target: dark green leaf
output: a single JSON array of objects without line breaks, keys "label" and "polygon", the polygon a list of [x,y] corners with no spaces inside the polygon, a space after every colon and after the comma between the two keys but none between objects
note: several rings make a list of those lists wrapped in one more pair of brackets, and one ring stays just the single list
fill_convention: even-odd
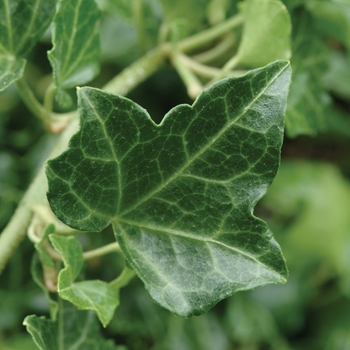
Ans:
[{"label": "dark green leaf", "polygon": [[87,82],[94,78],[99,71],[99,31],[100,13],[94,0],[60,0],[58,10],[53,22],[53,49],[47,53],[53,69],[54,81],[55,85],[59,88],[64,89],[70,88]]},{"label": "dark green leaf", "polygon": [[291,46],[290,42],[291,28],[291,22],[289,14],[282,2],[278,0],[248,0],[241,3],[239,7],[242,13],[244,23],[242,39],[237,55],[238,62],[243,65],[254,68],[262,66],[278,59],[289,59],[291,55]]},{"label": "dark green leaf", "polygon": [[65,268],[60,273],[58,279],[58,292],[60,297],[71,302],[80,309],[85,310],[90,309],[96,312],[102,324],[106,327],[112,318],[116,308],[119,304],[119,294],[105,282],[99,280],[75,282],[74,281],[78,276],[83,266],[83,254],[81,246],[75,237],[63,237],[58,235],[52,234],[50,240],[56,250],[60,253],[65,264]]},{"label": "dark green leaf", "polygon": [[0,92],[8,86],[22,76],[25,64],[24,58],[43,34],[49,25],[55,10],[56,0],[28,0],[24,1],[18,0],[0,0]]},{"label": "dark green leaf", "polygon": [[31,335],[35,343],[40,350],[58,350],[62,349],[67,350],[116,350],[117,348],[111,340],[106,340],[101,336],[98,323],[92,311],[77,311],[70,303],[61,303],[60,308],[60,322],[54,322],[44,317],[38,317],[34,315],[26,317],[23,323],[27,328],[27,330]]},{"label": "dark green leaf", "polygon": [[144,109],[127,99],[90,88],[77,90],[82,130],[71,139],[69,150],[56,159],[48,162],[49,189],[48,198],[55,213],[66,224],[82,230],[101,230],[112,221],[116,236],[129,263],[144,282],[153,299],[176,314],[186,316],[203,313],[220,300],[237,291],[249,289],[269,283],[284,283],[288,272],[279,247],[265,223],[252,215],[253,207],[266,191],[277,171],[283,134],[283,119],[291,71],[288,62],[278,61],[261,69],[257,69],[242,77],[222,80],[200,94],[193,106],[179,105],[168,113],[160,125],[155,124]]}]

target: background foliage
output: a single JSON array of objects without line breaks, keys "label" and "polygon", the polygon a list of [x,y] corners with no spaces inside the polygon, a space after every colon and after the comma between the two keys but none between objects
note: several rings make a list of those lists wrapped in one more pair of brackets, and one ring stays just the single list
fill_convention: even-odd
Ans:
[{"label": "background foliage", "polygon": [[[350,193],[349,179],[350,123],[349,115],[350,101],[350,3],[346,0],[285,0],[286,10],[277,35],[275,27],[267,28],[266,40],[277,43],[280,35],[290,35],[290,43],[282,42],[277,57],[291,55],[293,74],[286,115],[286,130],[280,170],[271,188],[255,209],[255,214],[268,222],[286,257],[290,275],[286,285],[268,286],[249,292],[239,293],[220,303],[205,315],[188,319],[176,317],[152,302],[138,279],[134,279],[120,293],[120,303],[110,324],[102,331],[107,341],[99,335],[99,326],[92,311],[76,311],[66,302],[60,306],[67,321],[76,317],[73,330],[66,321],[66,329],[60,336],[65,344],[71,344],[78,340],[70,338],[72,333],[87,328],[92,339],[91,345],[106,349],[330,349],[350,349],[350,263],[350,221],[349,217]],[[88,85],[100,87],[162,40],[177,41],[237,14],[237,1],[222,0],[180,1],[155,0],[139,1],[98,0],[97,4],[101,9],[101,65],[99,74]],[[21,101],[14,84],[0,93],[0,228],[4,227],[29,184],[58,138],[46,132],[41,121],[34,118]],[[41,285],[41,273],[36,260],[32,262],[33,244],[26,239],[12,257],[0,281],[0,349],[37,349],[22,325],[23,319],[29,314],[56,315],[57,305],[45,288],[39,288],[31,276]],[[55,72],[54,81],[57,91],[54,110],[66,112],[75,108],[75,93],[72,87],[86,82],[77,73],[74,83],[65,80],[66,70],[72,65],[69,54],[62,68],[55,63],[56,56],[66,52],[66,48],[52,48],[50,32],[46,32],[29,53],[20,46],[20,39],[0,50],[0,62],[8,62],[8,56],[16,55],[19,75],[27,59],[25,76],[40,101],[45,101],[45,92],[52,79],[46,51],[51,50],[49,58]],[[127,96],[145,108],[158,123],[166,112],[179,103],[191,103],[184,84],[170,64],[166,64]],[[271,56],[264,57],[263,51],[269,44],[249,33],[259,21],[248,22],[245,32],[238,28],[230,34],[242,39],[235,65],[240,69],[254,68],[269,62]],[[89,279],[111,280],[122,267],[122,259],[108,255],[89,260],[83,273]],[[261,22],[272,13],[277,1],[251,1],[239,5],[245,14],[261,5]],[[83,243],[86,247],[103,245],[113,241],[113,233],[107,228],[104,235],[87,234]],[[238,49],[234,43],[219,57],[213,60],[213,67],[222,67]],[[47,1],[47,18],[51,18],[53,2]],[[91,65],[88,78],[97,75],[98,67]],[[32,44],[44,31],[38,27],[39,32],[29,39]],[[38,320],[31,316],[24,324],[35,324]],[[66,281],[72,290],[80,282]],[[57,321],[46,320],[48,330]],[[60,18],[56,18],[56,29],[61,25]],[[52,300],[48,306],[44,293]],[[3,38],[4,27],[0,26],[0,33]],[[58,337],[53,329],[51,337]],[[290,17],[292,32],[288,27]],[[91,319],[91,325],[83,323]],[[31,335],[35,331],[28,326]]]}]

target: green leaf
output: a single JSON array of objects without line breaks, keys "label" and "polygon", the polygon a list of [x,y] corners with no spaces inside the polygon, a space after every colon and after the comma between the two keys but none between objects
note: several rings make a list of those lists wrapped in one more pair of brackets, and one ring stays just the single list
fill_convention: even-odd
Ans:
[{"label": "green leaf", "polygon": [[56,0],[29,0],[25,1],[17,0],[2,0],[0,3],[0,91],[2,91],[15,81],[22,77],[25,64],[24,58],[44,33],[50,23],[55,10]]},{"label": "green leaf", "polygon": [[306,5],[315,20],[317,26],[322,33],[339,41],[345,45],[350,50],[350,9],[349,2],[340,0],[328,1],[321,1],[307,0]]},{"label": "green leaf", "polygon": [[54,83],[57,87],[63,89],[71,88],[89,81],[95,77],[99,71],[99,47],[100,43],[99,38],[100,12],[94,0],[60,0],[57,12],[53,22],[53,49],[47,53],[53,70]]},{"label": "green leaf", "polygon": [[189,30],[192,31],[202,27],[207,15],[207,8],[210,2],[210,0],[185,1],[182,0],[159,0],[162,4],[164,13],[164,21],[170,23],[177,20],[182,19],[186,20]]},{"label": "green leaf", "polygon": [[286,117],[286,131],[289,137],[294,137],[301,134],[314,135],[318,133],[327,131],[330,123],[330,110],[332,103],[331,97],[322,84],[322,78],[328,69],[329,50],[320,34],[314,26],[312,19],[308,13],[302,12],[299,16],[294,27],[293,52],[292,62],[293,72],[293,77],[287,106]]},{"label": "green leaf", "polygon": [[157,126],[144,109],[128,99],[90,88],[78,89],[78,96],[81,130],[71,139],[69,150],[54,160],[48,161],[47,172],[49,183],[48,199],[57,217],[70,226],[83,230],[100,231],[112,221],[117,239],[129,263],[143,281],[151,297],[164,307],[179,315],[186,316],[203,313],[219,301],[237,291],[249,289],[269,283],[284,283],[287,275],[285,263],[279,247],[265,223],[252,215],[253,207],[266,191],[277,171],[283,134],[283,119],[291,72],[288,61],[278,61],[239,78],[224,79],[201,93],[193,105],[180,105],[171,110]]},{"label": "green leaf", "polygon": [[75,282],[74,281],[78,276],[83,266],[83,254],[81,246],[75,237],[64,237],[54,234],[50,234],[50,240],[54,247],[62,256],[65,267],[60,273],[58,279],[58,292],[61,298],[70,301],[80,309],[84,310],[91,309],[96,312],[102,324],[106,327],[112,318],[116,308],[119,304],[119,294],[105,282],[99,280]]},{"label": "green leaf", "polygon": [[17,60],[12,56],[8,55],[4,55],[0,52],[0,91],[3,91],[5,89],[15,81],[21,78],[25,67],[26,61],[25,59],[21,59]]},{"label": "green leaf", "polygon": [[350,59],[340,52],[333,52],[329,58],[329,71],[324,75],[322,80],[326,88],[342,98],[350,100]]},{"label": "green leaf", "polygon": [[59,350],[57,336],[57,331],[54,322],[49,320],[44,317],[38,317],[34,315],[26,317],[23,322],[23,325],[26,326],[27,330],[31,335],[35,343],[40,350]]},{"label": "green leaf", "polygon": [[261,203],[273,211],[277,227],[279,221],[281,243],[284,248],[284,252],[291,267],[296,272],[302,274],[318,264],[337,272],[342,277],[340,281],[345,292],[350,296],[350,278],[349,239],[350,217],[347,209],[350,205],[350,185],[337,168],[331,164],[323,163],[313,163],[302,161],[284,161],[281,166],[280,170],[268,194]]},{"label": "green leaf", "polygon": [[62,349],[69,350],[116,350],[117,348],[111,340],[106,340],[101,336],[98,323],[92,311],[77,311],[74,306],[68,303],[62,303],[60,307],[60,322],[54,322],[44,317],[38,317],[34,315],[27,316],[23,322],[34,341],[40,350],[58,350]]},{"label": "green leaf", "polygon": [[278,0],[248,0],[241,3],[239,7],[244,19],[244,24],[242,38],[237,55],[238,62],[243,65],[254,68],[267,64],[278,59],[289,59],[291,55],[290,41],[291,29],[291,22],[289,14],[282,2]]}]

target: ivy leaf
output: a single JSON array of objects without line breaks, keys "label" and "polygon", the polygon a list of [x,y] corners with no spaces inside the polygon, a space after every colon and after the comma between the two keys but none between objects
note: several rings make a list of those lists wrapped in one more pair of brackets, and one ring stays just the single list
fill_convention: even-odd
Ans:
[{"label": "ivy leaf", "polygon": [[100,43],[99,38],[100,12],[94,0],[60,0],[57,12],[53,22],[53,49],[47,53],[52,67],[55,86],[58,87],[60,96],[64,95],[63,89],[68,89],[87,82],[94,78],[99,71],[99,49]]},{"label": "ivy leaf", "polygon": [[2,91],[15,81],[22,77],[26,61],[24,58],[32,48],[37,41],[42,36],[49,25],[55,10],[56,0],[29,0],[25,1],[17,0],[2,0],[0,3],[0,91]]},{"label": "ivy leaf", "polygon": [[244,25],[241,43],[237,55],[238,62],[242,65],[255,68],[264,65],[277,59],[289,59],[291,55],[290,34],[291,36],[291,22],[289,14],[282,2],[278,0],[249,0],[241,3],[239,7],[244,19]]},{"label": "ivy leaf", "polygon": [[55,215],[68,225],[82,230],[99,231],[109,224],[113,224],[116,237],[129,263],[144,282],[149,293],[155,301],[178,315],[185,316],[204,313],[220,300],[240,290],[246,290],[270,283],[282,283],[286,281],[287,269],[279,247],[265,223],[252,215],[253,207],[266,191],[277,171],[283,134],[283,119],[291,72],[288,61],[278,61],[238,78],[224,79],[202,92],[192,106],[180,105],[172,109],[159,125],[155,124],[145,110],[130,100],[91,88],[78,89],[79,112],[81,119],[81,130],[71,139],[68,151],[47,164],[49,186],[48,198]]},{"label": "ivy leaf", "polygon": [[40,350],[57,350],[61,349],[70,350],[118,350],[111,340],[106,340],[101,336],[98,323],[92,311],[77,311],[74,306],[68,303],[62,303],[60,307],[60,322],[51,320],[44,317],[38,317],[34,315],[27,316],[23,323],[31,335],[33,340]]},{"label": "ivy leaf", "polygon": [[61,298],[70,301],[80,309],[91,309],[96,312],[102,324],[106,327],[112,318],[115,310],[119,303],[119,296],[112,287],[105,282],[97,280],[89,281],[73,282],[78,276],[83,266],[83,254],[81,246],[75,237],[64,237],[54,234],[50,234],[50,240],[54,247],[61,255],[65,265],[64,269],[60,271],[58,278],[58,292]]}]

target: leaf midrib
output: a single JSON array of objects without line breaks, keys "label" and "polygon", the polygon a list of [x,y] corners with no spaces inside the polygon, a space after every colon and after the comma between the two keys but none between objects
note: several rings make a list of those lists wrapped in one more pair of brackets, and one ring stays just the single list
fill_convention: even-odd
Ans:
[{"label": "leaf midrib", "polygon": [[188,167],[209,148],[234,124],[241,118],[242,118],[252,105],[256,103],[259,99],[266,91],[276,80],[289,66],[289,61],[270,81],[262,90],[243,110],[236,118],[226,124],[215,136],[211,138],[208,144],[190,158],[183,166],[164,182],[132,206],[124,211],[114,218],[116,220],[121,220],[120,218],[125,215],[132,211],[161,191],[162,189],[166,187],[172,182],[178,178],[184,171]]}]

